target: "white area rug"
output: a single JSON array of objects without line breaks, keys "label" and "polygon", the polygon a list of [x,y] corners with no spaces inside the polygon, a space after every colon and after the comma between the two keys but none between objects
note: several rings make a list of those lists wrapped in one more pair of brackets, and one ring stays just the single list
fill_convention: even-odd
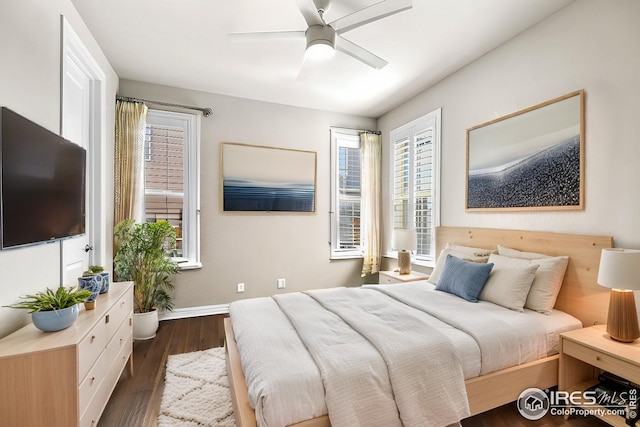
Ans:
[{"label": "white area rug", "polygon": [[165,386],[158,421],[158,427],[194,427],[199,426],[214,427],[235,427],[235,422],[226,371],[224,348],[214,348],[207,350],[169,356],[166,367]]}]

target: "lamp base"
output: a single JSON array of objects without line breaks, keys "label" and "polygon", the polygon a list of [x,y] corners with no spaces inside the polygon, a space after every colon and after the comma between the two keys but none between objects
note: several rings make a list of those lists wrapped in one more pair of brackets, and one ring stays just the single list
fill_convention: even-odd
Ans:
[{"label": "lamp base", "polygon": [[640,333],[634,295],[633,291],[625,290],[611,289],[610,294],[610,299],[607,322],[607,332],[613,340],[627,343],[631,343],[640,337]]},{"label": "lamp base", "polygon": [[411,274],[411,252],[402,250],[398,252],[398,262],[399,274],[402,275]]}]

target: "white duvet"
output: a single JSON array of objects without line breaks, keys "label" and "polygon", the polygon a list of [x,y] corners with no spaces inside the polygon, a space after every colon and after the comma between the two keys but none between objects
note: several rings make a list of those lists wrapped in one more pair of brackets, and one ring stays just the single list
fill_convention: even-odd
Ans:
[{"label": "white duvet", "polygon": [[333,427],[378,426],[445,426],[469,415],[463,380],[544,357],[550,353],[550,334],[580,326],[579,322],[564,313],[547,316],[532,312],[519,313],[486,302],[472,303],[436,290],[427,282],[356,288],[338,288],[239,301],[230,304],[230,314],[248,387],[250,404],[255,408],[258,425],[264,427],[286,426],[328,413]]}]

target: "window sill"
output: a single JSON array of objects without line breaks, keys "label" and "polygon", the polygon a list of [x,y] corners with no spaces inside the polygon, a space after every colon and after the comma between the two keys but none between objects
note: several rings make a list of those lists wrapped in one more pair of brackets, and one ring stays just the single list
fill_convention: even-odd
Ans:
[{"label": "window sill", "polygon": [[362,254],[341,254],[337,255],[333,254],[330,256],[330,260],[337,260],[356,259],[363,259],[363,258]]},{"label": "window sill", "polygon": [[179,264],[178,265],[179,270],[188,270],[201,269],[203,265],[199,262],[186,259],[186,258],[175,257],[171,259]]}]

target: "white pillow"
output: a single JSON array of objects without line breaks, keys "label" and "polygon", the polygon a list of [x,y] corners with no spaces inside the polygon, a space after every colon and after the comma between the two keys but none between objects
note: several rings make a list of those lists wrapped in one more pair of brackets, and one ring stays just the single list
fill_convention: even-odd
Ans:
[{"label": "white pillow", "polygon": [[[437,260],[436,264],[429,277],[428,281],[436,285],[438,284],[438,280],[444,268],[445,261],[448,255],[451,255],[463,260],[481,263],[486,263],[489,257],[490,250],[481,249],[475,252],[468,249],[478,249],[448,244],[441,252]],[[476,255],[473,253],[478,253],[481,255]]]},{"label": "white pillow", "polygon": [[535,259],[546,258],[551,258],[551,256],[543,254],[531,252],[525,252],[510,248],[499,245],[497,245],[498,254],[504,256],[515,258],[531,260]]},{"label": "white pillow", "polygon": [[480,295],[479,299],[494,303],[515,311],[522,312],[539,265],[534,265],[529,261],[492,254],[487,262],[495,264]]},{"label": "white pillow", "polygon": [[497,253],[497,250],[491,249],[471,247],[460,245],[449,243],[447,243],[445,249],[450,249],[454,250],[478,257],[488,257],[489,255]]},{"label": "white pillow", "polygon": [[561,287],[568,263],[569,257],[565,256],[554,257],[547,255],[529,252],[524,252],[498,245],[498,251],[500,255],[510,256],[514,258],[527,259],[533,264],[539,265],[535,278],[525,304],[525,308],[537,311],[544,314],[550,314],[554,306]]}]

